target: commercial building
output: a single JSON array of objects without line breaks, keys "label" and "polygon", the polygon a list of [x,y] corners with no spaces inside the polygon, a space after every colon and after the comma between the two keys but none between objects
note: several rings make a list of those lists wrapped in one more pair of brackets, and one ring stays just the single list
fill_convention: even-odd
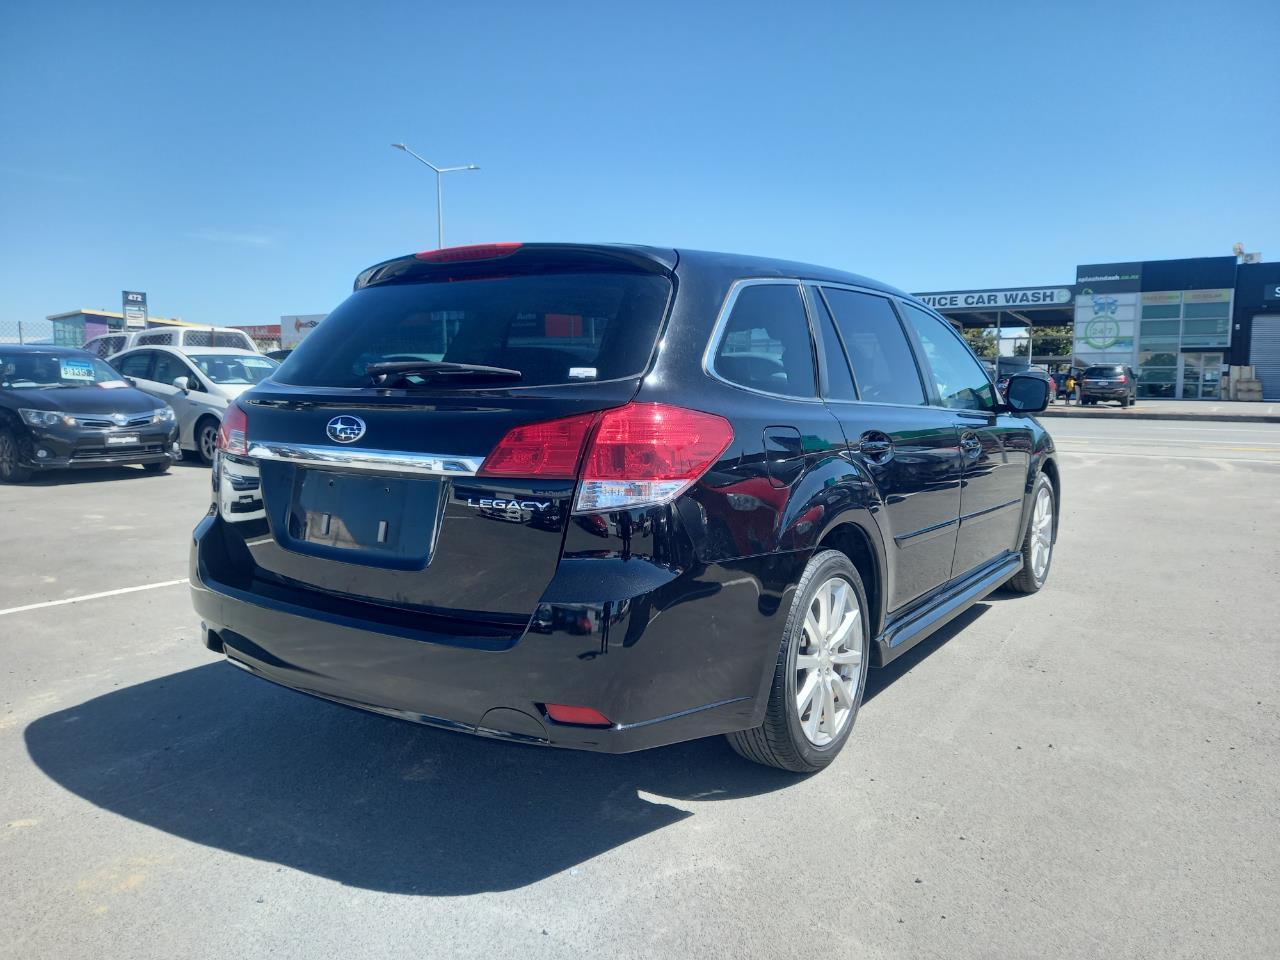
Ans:
[{"label": "commercial building", "polygon": [[[965,328],[1019,328],[1030,336],[1032,363],[1069,362],[1076,366],[1116,363],[1131,366],[1138,374],[1139,398],[1220,399],[1227,396],[1226,378],[1233,373],[1240,377],[1252,365],[1267,399],[1280,399],[1280,264],[1240,263],[1235,256],[1078,265],[1074,283],[1031,287],[922,293],[916,295]],[[1073,334],[1071,355],[1036,353],[1036,329],[1067,325]]]}]

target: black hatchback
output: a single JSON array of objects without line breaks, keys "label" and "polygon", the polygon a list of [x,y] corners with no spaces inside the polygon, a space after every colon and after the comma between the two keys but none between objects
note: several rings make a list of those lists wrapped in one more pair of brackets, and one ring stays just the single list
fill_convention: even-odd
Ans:
[{"label": "black hatchback", "polygon": [[849,738],[869,667],[884,665],[998,586],[1034,593],[1047,579],[1056,534],[1060,483],[1052,440],[1033,416],[1049,399],[1044,377],[1014,375],[1004,400],[956,330],[916,299],[872,280],[822,267],[740,256],[623,245],[496,244],[425,252],[380,263],[359,274],[353,295],[327,317],[274,374],[230,406],[221,428],[211,510],[195,529],[189,578],[207,646],[253,674],[319,697],[419,723],[522,742],[621,752],[723,733],[744,757],[798,772],[823,768]]},{"label": "black hatchback", "polygon": [[125,383],[119,373],[95,356],[79,349],[50,346],[0,344],[0,482],[20,482],[41,471],[138,464],[150,472],[166,472],[177,455],[177,427],[172,408]]}]

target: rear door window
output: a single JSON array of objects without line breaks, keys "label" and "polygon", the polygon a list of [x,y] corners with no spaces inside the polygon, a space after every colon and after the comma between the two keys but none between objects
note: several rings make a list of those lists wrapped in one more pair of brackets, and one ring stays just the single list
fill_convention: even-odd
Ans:
[{"label": "rear door window", "polygon": [[807,318],[798,285],[794,283],[757,283],[743,286],[739,289],[717,345],[712,367],[716,374],[729,382],[752,389],[790,397],[811,398],[816,396],[813,352]]},{"label": "rear door window", "polygon": [[154,351],[146,350],[139,350],[118,358],[112,364],[119,370],[122,375],[139,379],[152,379],[150,375],[151,362]]},{"label": "rear door window", "polygon": [[[327,317],[285,361],[274,378],[280,382],[310,386],[358,387],[371,385],[366,369],[371,363],[436,361],[500,367],[520,371],[520,381],[502,381],[502,385],[519,387],[585,383],[640,376],[649,365],[672,289],[669,279],[655,274],[602,273],[555,273],[435,282],[412,282],[376,285],[357,291]],[[492,385],[488,382],[466,379],[456,385],[470,387]],[[431,387],[449,387],[432,379]]]},{"label": "rear door window", "polygon": [[924,405],[925,395],[913,354],[905,333],[889,300],[885,297],[839,288],[823,287],[822,293],[833,315],[851,364],[860,399],[865,401],[911,405]]}]

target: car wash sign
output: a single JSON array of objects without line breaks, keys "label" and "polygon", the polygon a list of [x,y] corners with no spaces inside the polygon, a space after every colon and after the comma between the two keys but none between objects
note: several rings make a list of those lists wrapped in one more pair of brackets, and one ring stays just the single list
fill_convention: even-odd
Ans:
[{"label": "car wash sign", "polygon": [[1068,287],[1029,288],[963,291],[914,294],[918,299],[941,313],[954,312],[1016,310],[1063,307],[1071,302],[1072,292]]}]

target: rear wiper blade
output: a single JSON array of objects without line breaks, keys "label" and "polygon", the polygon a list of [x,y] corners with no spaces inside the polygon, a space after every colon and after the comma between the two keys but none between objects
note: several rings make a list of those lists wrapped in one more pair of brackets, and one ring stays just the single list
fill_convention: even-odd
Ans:
[{"label": "rear wiper blade", "polygon": [[366,374],[373,378],[376,383],[384,385],[396,382],[410,375],[426,378],[479,377],[496,379],[519,380],[523,378],[521,371],[509,368],[443,361],[417,360],[371,363],[366,366]]}]

